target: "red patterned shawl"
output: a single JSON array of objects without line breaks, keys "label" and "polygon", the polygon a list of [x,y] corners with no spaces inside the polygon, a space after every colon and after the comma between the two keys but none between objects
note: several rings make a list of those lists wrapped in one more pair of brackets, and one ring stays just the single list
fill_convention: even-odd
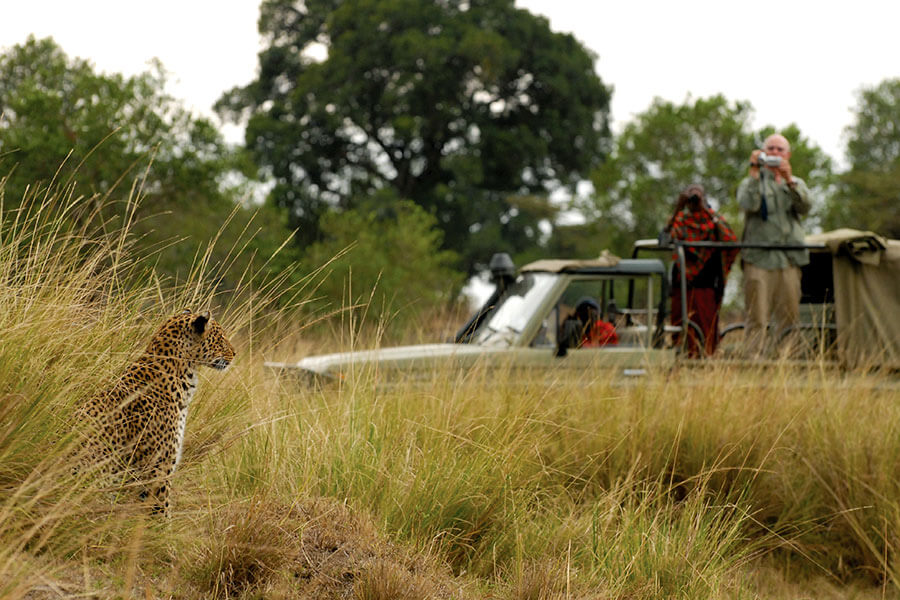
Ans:
[{"label": "red patterned shawl", "polygon": [[[737,237],[723,217],[709,208],[703,208],[695,212],[685,209],[678,212],[673,218],[671,228],[671,234],[674,239],[686,241],[710,241],[733,242],[737,241]],[[685,247],[685,253],[687,282],[690,283],[702,269],[714,252],[720,251],[723,269],[723,278],[726,278],[737,255],[738,249],[719,250],[711,248],[695,248]]]}]

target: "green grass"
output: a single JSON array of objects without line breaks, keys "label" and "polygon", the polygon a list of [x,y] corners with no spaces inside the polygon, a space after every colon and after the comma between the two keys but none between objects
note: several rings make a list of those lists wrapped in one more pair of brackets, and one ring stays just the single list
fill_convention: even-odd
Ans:
[{"label": "green grass", "polygon": [[[254,283],[234,294],[220,294],[212,284],[216,270],[200,256],[189,282],[159,282],[129,250],[128,231],[70,227],[56,195],[24,215],[4,214],[0,254],[0,598],[75,596],[177,598],[542,598],[789,598],[813,588],[820,597],[899,595],[897,553],[900,540],[900,406],[890,380],[781,365],[758,371],[715,363],[656,373],[627,383],[604,371],[564,380],[479,367],[467,372],[437,371],[424,381],[398,381],[386,387],[366,371],[330,390],[303,389],[264,370],[263,359],[288,359],[284,349],[329,345],[329,340],[305,340],[303,312],[272,308],[278,292],[302,298],[308,291]],[[161,320],[184,307],[211,307],[237,344],[238,359],[225,374],[205,370],[188,422],[183,460],[174,478],[172,519],[152,518],[125,496],[102,491],[71,475],[66,455],[77,430],[74,409],[93,391],[108,384],[140,349]]]}]

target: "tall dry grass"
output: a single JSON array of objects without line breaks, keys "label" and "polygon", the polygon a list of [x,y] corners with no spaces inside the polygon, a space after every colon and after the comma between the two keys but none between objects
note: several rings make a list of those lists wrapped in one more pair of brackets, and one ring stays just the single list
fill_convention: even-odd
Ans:
[{"label": "tall dry grass", "polygon": [[284,425],[299,428],[284,438],[305,444],[288,454],[303,458],[277,479],[301,478],[305,490],[351,500],[382,519],[388,531],[438,552],[458,571],[490,579],[500,573],[518,578],[528,564],[569,565],[570,588],[603,589],[611,597],[655,597],[661,594],[720,595],[734,575],[761,562],[782,565],[786,573],[825,578],[836,584],[862,580],[865,585],[896,587],[894,561],[898,492],[891,467],[899,449],[894,432],[900,417],[894,391],[871,379],[858,380],[818,371],[799,372],[786,366],[783,370],[754,371],[735,367],[683,369],[626,385],[612,373],[595,373],[576,381],[523,380],[493,371],[436,374],[431,381],[402,384],[381,392],[365,377],[331,393],[302,396],[304,419]]},{"label": "tall dry grass", "polygon": [[[686,366],[628,381],[602,369],[576,377],[520,372],[483,365],[464,372],[442,369],[422,379],[384,382],[365,370],[335,388],[309,390],[265,370],[262,363],[281,347],[307,343],[290,313],[274,309],[274,295],[285,292],[301,302],[308,289],[280,292],[279,282],[260,283],[248,272],[245,289],[225,295],[214,287],[216,266],[199,256],[189,282],[159,282],[145,261],[130,254],[128,229],[70,224],[65,215],[79,203],[64,191],[32,197],[29,212],[3,214],[0,246],[0,598],[100,597],[255,598],[707,598],[790,597],[809,580],[837,594],[852,584],[870,595],[900,591],[897,568],[900,504],[897,474],[900,417],[895,380],[780,364],[759,369],[714,363]],[[210,306],[236,342],[238,357],[227,373],[205,372],[189,417],[183,460],[175,477],[171,520],[152,518],[125,498],[102,492],[71,475],[66,459],[77,404],[120,373],[162,319],[186,306]],[[357,340],[350,316],[346,340]]]},{"label": "tall dry grass", "polygon": [[[243,248],[233,247],[224,264],[210,265],[210,252],[196,256],[189,280],[178,282],[159,281],[152,269],[152,257],[133,257],[129,229],[134,203],[125,210],[125,225],[100,221],[100,211],[84,214],[84,207],[94,204],[73,196],[72,188],[32,189],[15,210],[0,210],[0,472],[0,596],[16,595],[35,578],[42,581],[74,555],[91,556],[87,549],[103,547],[104,541],[119,546],[118,534],[129,533],[144,516],[128,509],[112,511],[85,482],[73,478],[68,460],[69,446],[78,433],[72,410],[100,386],[107,385],[144,346],[148,336],[164,318],[186,307],[213,308],[214,314],[240,340],[252,340],[258,329],[272,328],[275,322],[258,317],[284,293],[297,293],[279,286],[279,278],[261,279],[246,271],[246,291],[219,291],[211,282]],[[231,400],[209,408],[205,433],[195,454],[201,454],[230,428],[230,418],[244,409],[253,377],[237,370],[209,384],[228,386]],[[246,341],[242,352],[253,362],[254,348]],[[48,564],[46,572],[37,565]]]}]

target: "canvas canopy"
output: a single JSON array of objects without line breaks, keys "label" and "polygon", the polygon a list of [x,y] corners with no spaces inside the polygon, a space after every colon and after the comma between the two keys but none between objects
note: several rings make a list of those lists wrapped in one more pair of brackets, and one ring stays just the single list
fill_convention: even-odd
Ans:
[{"label": "canvas canopy", "polygon": [[837,348],[841,363],[851,367],[877,365],[893,369],[900,369],[900,241],[887,239],[874,233],[847,229],[846,228],[805,237],[808,244],[825,244],[832,257],[832,267],[834,282],[835,317],[837,328]]},{"label": "canvas canopy", "polygon": [[538,271],[561,272],[567,269],[590,268],[600,268],[615,267],[620,263],[621,259],[607,250],[603,250],[600,256],[594,259],[541,259],[528,264],[521,268],[522,271]]}]

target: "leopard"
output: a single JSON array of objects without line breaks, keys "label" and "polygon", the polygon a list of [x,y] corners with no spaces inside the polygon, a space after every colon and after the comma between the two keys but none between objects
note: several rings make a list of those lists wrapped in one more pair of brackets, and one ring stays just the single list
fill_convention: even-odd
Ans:
[{"label": "leopard", "polygon": [[79,411],[79,417],[87,422],[88,427],[76,459],[75,471],[90,465],[93,473],[107,480],[111,478],[138,488],[138,497],[149,504],[152,513],[171,517],[170,499],[172,478],[182,458],[188,411],[198,386],[197,369],[201,366],[223,371],[230,366],[235,357],[235,351],[222,326],[206,311],[198,313],[186,309],[165,321],[153,335],[142,354],[128,366],[112,386],[89,397]]}]

